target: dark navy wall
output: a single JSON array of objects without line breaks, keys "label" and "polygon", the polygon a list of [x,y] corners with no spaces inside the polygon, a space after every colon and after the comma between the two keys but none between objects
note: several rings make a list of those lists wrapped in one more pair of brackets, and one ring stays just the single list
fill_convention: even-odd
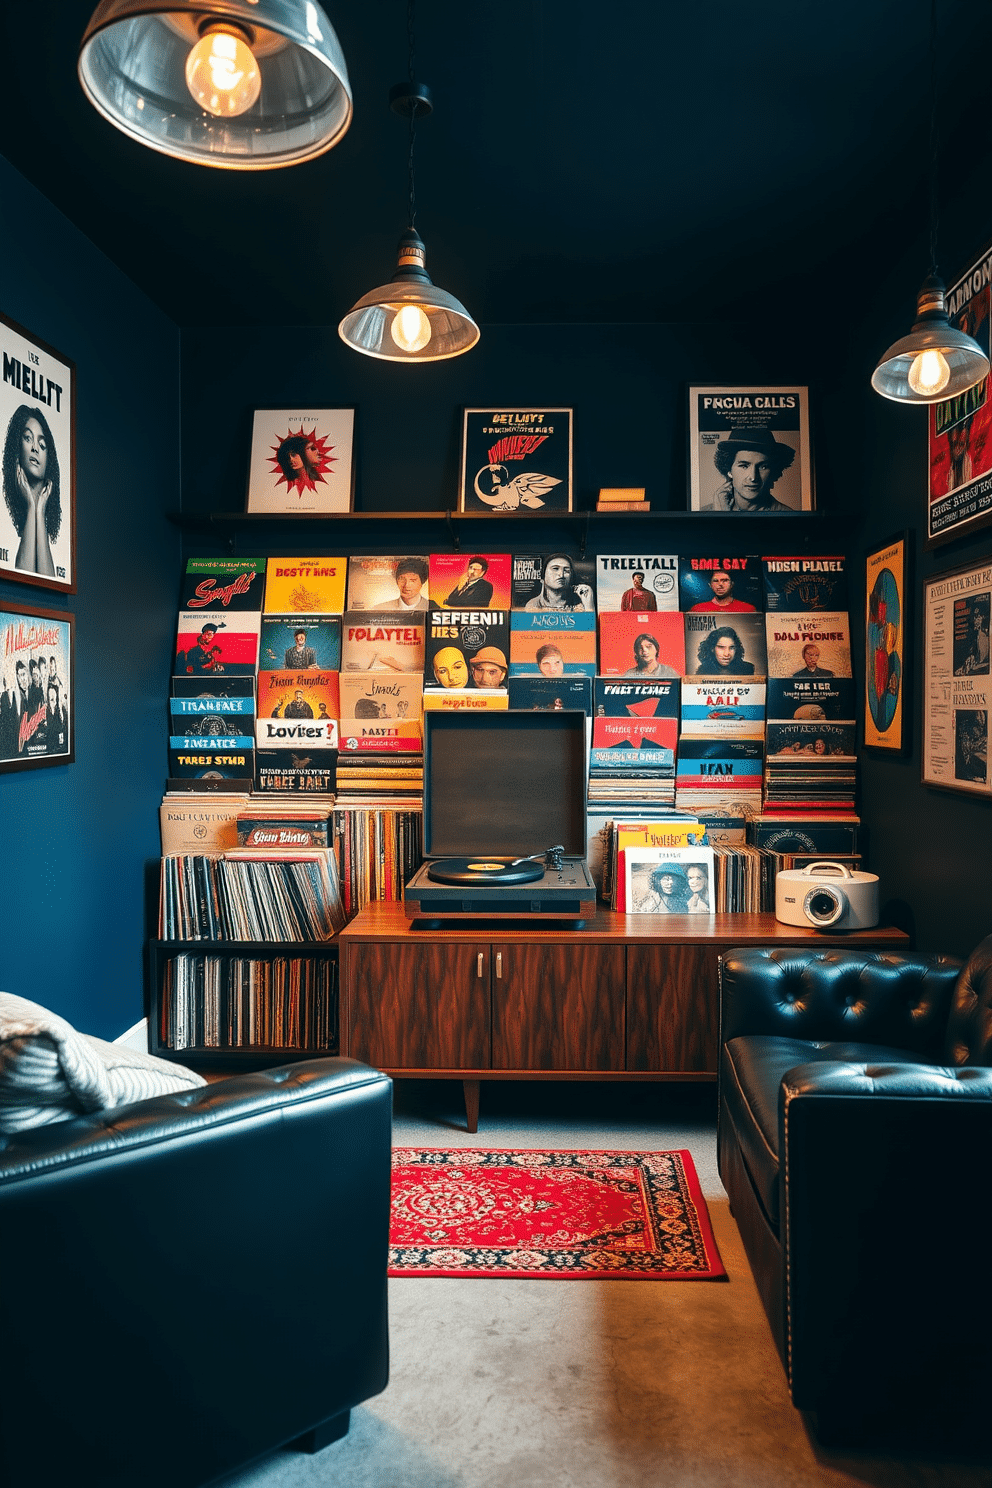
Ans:
[{"label": "dark navy wall", "polygon": [[9,165],[0,158],[0,189],[6,229],[0,241],[0,310],[77,363],[77,595],[0,580],[0,598],[76,614],[76,764],[0,775],[3,854],[0,863],[0,988],[41,1001],[89,1033],[112,1039],[143,1015],[141,966],[145,864],[159,853],[157,813],[167,767],[165,699],[178,584],[179,536],[163,515],[179,503],[179,345],[177,329],[126,277]]}]

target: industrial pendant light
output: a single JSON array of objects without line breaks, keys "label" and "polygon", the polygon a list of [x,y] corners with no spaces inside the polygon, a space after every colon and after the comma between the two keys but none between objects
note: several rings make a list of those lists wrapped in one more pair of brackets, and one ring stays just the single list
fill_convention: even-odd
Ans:
[{"label": "industrial pendant light", "polygon": [[296,164],[328,151],[345,133],[353,115],[351,90],[340,44],[322,8],[312,0],[197,0],[196,5],[174,0],[100,0],[79,48],[78,73],[84,92],[100,113],[124,133],[153,149],[185,161],[236,170],[260,170]]},{"label": "industrial pendant light", "polygon": [[918,293],[917,318],[909,334],[890,346],[879,361],[871,380],[873,388],[885,398],[902,403],[927,404],[947,400],[980,383],[990,370],[990,361],[977,342],[950,324],[945,304],[945,285],[937,274],[936,253],[937,225],[936,68],[937,31],[937,0],[931,0],[930,55],[930,143],[929,176],[930,206],[930,273]]},{"label": "industrial pendant light", "polygon": [[433,284],[425,269],[426,249],[415,228],[416,208],[414,157],[417,118],[429,116],[433,108],[429,88],[414,81],[414,0],[408,0],[409,81],[395,86],[390,93],[390,106],[409,120],[409,227],[399,240],[397,269],[391,281],[366,293],[340,322],[339,335],[353,350],[385,360],[424,363],[453,357],[471,349],[480,338],[479,328],[459,301]]}]

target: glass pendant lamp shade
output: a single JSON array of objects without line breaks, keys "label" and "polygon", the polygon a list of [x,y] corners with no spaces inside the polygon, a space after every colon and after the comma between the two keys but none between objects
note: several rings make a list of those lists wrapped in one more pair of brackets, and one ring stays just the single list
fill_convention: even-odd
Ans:
[{"label": "glass pendant lamp shade", "polygon": [[871,379],[873,388],[884,397],[897,402],[923,404],[947,400],[978,384],[990,371],[989,359],[975,340],[950,325],[944,302],[945,285],[934,274],[923,283],[918,299],[917,319],[909,334],[889,347],[880,360]]},{"label": "glass pendant lamp shade", "polygon": [[426,249],[418,234],[410,229],[400,239],[397,271],[391,281],[366,293],[339,324],[339,335],[352,349],[370,356],[398,362],[429,362],[453,357],[471,349],[480,338],[479,328],[457,298],[434,286],[425,269]]},{"label": "glass pendant lamp shade", "polygon": [[256,170],[287,166],[308,160],[330,149],[346,132],[352,117],[352,94],[340,44],[322,8],[312,0],[197,0],[196,8],[175,0],[100,0],[81,43],[78,70],[84,92],[103,116],[134,140],[184,161],[231,169]]}]

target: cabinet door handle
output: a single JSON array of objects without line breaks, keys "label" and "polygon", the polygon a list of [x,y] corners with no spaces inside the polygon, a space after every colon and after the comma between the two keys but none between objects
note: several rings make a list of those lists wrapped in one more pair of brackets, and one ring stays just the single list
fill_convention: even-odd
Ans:
[{"label": "cabinet door handle", "polygon": [[496,952],[496,979],[502,979],[502,952]]},{"label": "cabinet door handle", "polygon": [[481,979],[483,976],[484,953],[479,952],[477,958],[477,977]]}]

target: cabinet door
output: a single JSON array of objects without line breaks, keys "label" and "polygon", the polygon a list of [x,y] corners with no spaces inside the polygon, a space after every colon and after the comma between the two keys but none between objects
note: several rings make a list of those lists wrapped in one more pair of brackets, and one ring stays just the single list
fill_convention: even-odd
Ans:
[{"label": "cabinet door", "polygon": [[357,944],[350,949],[350,1024],[349,1053],[353,1057],[385,1069],[484,1069],[490,1066],[490,953],[488,944],[473,945],[444,943],[414,945],[381,942]]},{"label": "cabinet door", "polygon": [[593,944],[585,947],[574,943],[493,945],[493,1069],[622,1071],[624,1054],[624,946]]},{"label": "cabinet door", "polygon": [[626,1065],[627,1070],[715,1072],[717,1068],[718,1038],[718,958],[721,946],[695,946],[670,943],[663,945],[632,945],[627,948]]}]

